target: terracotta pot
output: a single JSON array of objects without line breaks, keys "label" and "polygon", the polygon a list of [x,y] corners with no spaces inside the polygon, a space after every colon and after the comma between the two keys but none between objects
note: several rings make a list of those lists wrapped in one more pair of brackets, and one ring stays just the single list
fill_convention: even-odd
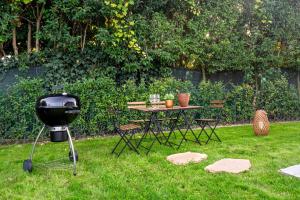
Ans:
[{"label": "terracotta pot", "polygon": [[253,122],[253,128],[255,135],[259,136],[262,135],[268,135],[269,133],[270,124],[268,119],[266,111],[262,110],[257,110],[254,117]]},{"label": "terracotta pot", "polygon": [[167,108],[173,108],[174,103],[173,100],[165,100],[166,109]]},{"label": "terracotta pot", "polygon": [[178,101],[180,106],[183,107],[187,107],[189,105],[190,95],[189,93],[181,93],[179,94],[178,95]]}]

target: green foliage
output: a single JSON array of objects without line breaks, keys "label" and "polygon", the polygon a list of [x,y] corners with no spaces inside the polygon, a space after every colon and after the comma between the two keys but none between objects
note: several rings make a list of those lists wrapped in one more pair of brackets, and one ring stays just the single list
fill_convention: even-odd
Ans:
[{"label": "green foliage", "polygon": [[0,126],[0,132],[1,138],[10,139],[19,139],[34,138],[39,130],[41,125],[35,114],[35,104],[37,97],[45,94],[43,87],[43,81],[39,79],[21,79],[17,84],[8,89],[7,93],[1,95],[0,113],[2,113],[0,116],[1,125]]},{"label": "green foliage", "polygon": [[271,80],[264,80],[262,84],[262,88],[260,92],[259,106],[267,111],[269,117],[273,119],[282,119],[286,118],[291,119],[297,117],[300,110],[300,101],[295,88],[290,86],[287,80],[283,75],[279,75],[279,78]]},{"label": "green foliage", "polygon": [[[53,49],[65,49],[72,50],[76,49],[79,41],[80,41],[80,37],[78,36],[72,36],[70,33],[70,28],[67,24],[66,22],[60,20],[59,15],[58,17],[59,13],[54,12],[57,11],[53,9],[46,12],[45,14],[46,21],[45,19],[45,24],[42,28],[42,33],[41,38],[48,41],[48,48]],[[58,4],[57,7],[59,7]]]},{"label": "green foliage", "polygon": [[[188,21],[188,26],[189,30],[185,39],[186,47],[185,53],[186,59],[183,64],[188,68],[196,69],[200,69],[202,68],[209,72],[212,72],[241,67],[244,63],[240,61],[239,55],[243,53],[242,43],[237,38],[237,34],[231,31],[233,27],[237,22],[241,14],[238,11],[237,5],[240,1],[214,1],[212,2],[208,1],[201,3],[202,11],[200,15]],[[235,59],[229,59],[231,55],[235,55]]]},{"label": "green foliage", "polygon": [[199,88],[197,94],[196,93],[197,102],[201,102],[201,105],[209,105],[210,101],[213,100],[221,100],[225,99],[225,87],[223,83],[221,82],[214,83],[210,82],[202,82],[199,84]]},{"label": "green foliage", "polygon": [[208,108],[209,105],[211,100],[225,100],[226,93],[224,84],[221,82],[213,83],[209,81],[207,82],[201,82],[195,92],[191,94],[191,104],[194,105],[199,105],[204,106],[204,109],[201,109],[197,115],[196,114],[197,117],[208,118],[215,116],[219,113],[219,111],[212,109]]},{"label": "green foliage", "polygon": [[45,74],[45,81],[49,87],[56,85],[61,85],[69,83],[73,83],[84,78],[95,78],[100,77],[104,75],[109,77],[114,78],[115,73],[112,67],[103,66],[99,61],[101,59],[102,55],[98,53],[89,51],[86,51],[81,53],[75,52],[49,52],[46,57],[44,63],[42,63],[44,68],[46,69]]},{"label": "green foliage", "polygon": [[[148,101],[149,94],[159,93],[162,97],[167,94],[176,94],[180,92],[191,93],[191,104],[207,106],[212,99],[226,99],[225,115],[226,121],[245,121],[250,119],[254,108],[265,108],[274,119],[290,116],[294,118],[298,117],[299,99],[294,88],[290,87],[286,79],[277,73],[272,73],[272,68],[291,68],[299,70],[300,62],[300,5],[298,1],[256,0],[258,1],[234,0],[200,1],[190,0],[128,1],[114,0],[96,1],[92,0],[82,1],[77,0],[67,1],[61,0],[45,1],[45,0],[0,1],[0,56],[12,54],[12,28],[16,28],[16,44],[20,55],[0,62],[0,75],[4,75],[8,69],[17,68],[24,71],[33,66],[41,67],[45,73],[41,75],[43,87],[50,90],[56,85],[64,85],[70,91],[83,96],[83,100],[88,107],[83,110],[83,116],[74,125],[83,133],[90,134],[108,129],[99,121],[108,122],[103,110],[110,104],[102,103],[102,96],[109,98],[108,102],[114,102],[122,109],[126,107],[126,102],[139,100]],[[239,86],[233,86],[229,84],[206,82],[206,74],[227,70],[242,70],[245,75],[245,82]],[[179,67],[201,70],[203,81],[198,87],[187,81],[178,81],[170,78],[170,68]],[[26,87],[31,84],[30,80],[24,80],[11,88],[7,94],[3,94],[1,111],[6,109],[13,102],[17,102],[19,95],[18,87]],[[5,121],[1,132],[11,129],[18,138],[17,130],[24,130],[27,125],[26,134],[33,129],[27,121],[22,122],[19,129],[10,113],[5,113],[0,120]],[[39,39],[40,52],[35,52],[35,48],[28,49],[27,42],[31,39]],[[93,100],[89,93],[94,93],[90,88],[94,88],[97,98]],[[37,25],[38,14],[41,14],[40,31]],[[34,91],[31,98],[38,94],[39,88],[33,87]],[[124,121],[133,116],[125,112]],[[18,91],[14,93],[16,100],[8,94]],[[32,126],[37,123],[30,119]],[[16,127],[10,127],[12,123]],[[105,94],[110,91],[111,95]]]},{"label": "green foliage", "polygon": [[76,82],[73,84],[69,84],[65,86],[65,91],[71,93],[80,97],[81,103],[82,105],[80,117],[75,122],[72,126],[81,134],[86,134],[90,135],[93,134],[97,134],[101,131],[106,130],[111,130],[113,125],[111,121],[109,121],[107,110],[109,106],[114,106],[118,105],[118,102],[121,101],[122,97],[117,91],[115,82],[111,79],[103,77],[95,79],[85,79],[81,81]]},{"label": "green foliage", "polygon": [[175,97],[174,96],[172,93],[169,93],[165,95],[164,98],[166,100],[174,100]]},{"label": "green foliage", "polygon": [[[112,106],[117,108],[123,111],[119,118],[122,123],[126,123],[131,119],[139,119],[142,113],[136,113],[127,110],[126,104],[130,101],[148,101],[150,94],[157,93],[166,99],[174,99],[177,105],[177,98],[173,98],[178,86],[185,88],[185,91],[191,93],[191,105],[200,105],[207,108],[211,100],[225,100],[225,106],[223,114],[223,118],[224,122],[248,122],[252,117],[254,112],[252,104],[254,96],[254,90],[250,85],[246,84],[235,86],[233,85],[225,87],[224,83],[201,82],[198,87],[194,86],[189,81],[183,82],[170,78],[157,80],[148,86],[143,82],[138,87],[132,79],[128,81],[120,87],[116,87],[116,82],[110,78],[104,76],[95,78],[85,78],[64,86],[64,91],[74,94],[80,97],[82,106],[80,117],[71,125],[78,136],[91,135],[106,134],[113,129],[113,125],[109,117],[107,109]],[[0,103],[1,120],[0,131],[0,138],[11,138],[15,139],[28,138],[33,138],[41,125],[38,121],[35,115],[35,102],[37,97],[45,93],[43,80],[38,79],[21,79],[19,83],[11,87],[6,94],[1,94]],[[258,102],[259,108],[265,109],[269,114],[270,119],[296,119],[300,117],[300,102],[295,89],[290,87],[285,77],[281,75],[273,76],[274,80],[266,80],[263,84],[262,92],[259,96]],[[208,109],[200,109],[197,115],[199,117],[219,115],[219,111]],[[63,90],[55,90],[55,94]]]},{"label": "green foliage", "polygon": [[[241,70],[245,72],[246,82],[255,88],[255,96],[258,95],[262,74],[268,69],[274,67],[299,69],[300,63],[299,31],[300,25],[299,2],[286,0],[282,1],[270,0],[257,1],[235,0],[198,1],[192,0],[128,1],[115,0],[95,1],[91,0],[83,1],[76,0],[70,1],[59,0],[45,1],[17,0],[19,1],[4,1],[0,3],[0,55],[12,54],[11,42],[12,36],[12,27],[17,27],[17,44],[20,54],[30,57],[35,48],[26,52],[27,42],[30,38],[35,39],[39,38],[41,49],[44,59],[39,61],[40,66],[47,68],[47,82],[53,84],[60,82],[73,82],[76,77],[84,77],[103,72],[117,81],[120,85],[133,78],[138,84],[143,80],[149,84],[151,78],[166,77],[170,75],[168,67],[180,67],[201,70],[204,80],[206,73],[228,70]],[[38,12],[42,14],[40,31],[37,26]],[[23,58],[14,61],[18,67],[24,64]],[[73,74],[68,79],[64,74]],[[26,62],[26,66],[32,66],[30,62]],[[29,26],[32,32],[30,36]]]},{"label": "green foliage", "polygon": [[11,27],[10,22],[13,18],[13,17],[10,13],[9,15],[10,8],[9,10],[9,5],[4,2],[0,2],[0,13],[1,11],[0,19],[0,44],[1,44],[7,41],[11,36],[9,31]]},{"label": "green foliage", "polygon": [[241,122],[245,121],[249,121],[249,119],[252,119],[254,111],[252,103],[253,103],[254,94],[254,90],[253,89],[250,85],[246,84],[241,84],[243,85],[233,86],[232,90],[227,94],[226,98],[226,102],[225,113],[229,113],[231,114],[227,114],[227,120],[230,121],[234,120],[235,121]]},{"label": "green foliage", "polygon": [[117,46],[118,44],[126,42],[126,47],[132,49],[138,53],[143,54],[141,55],[146,56],[146,53],[142,51],[142,50],[138,43],[133,27],[135,23],[134,21],[129,19],[129,7],[134,4],[134,0],[124,1],[115,1],[105,0],[104,3],[107,7],[108,10],[103,12],[108,14],[108,16],[105,16],[106,20],[105,23],[108,28],[112,31],[113,41],[113,46]]},{"label": "green foliage", "polygon": [[[235,0],[199,1],[191,0],[127,1],[115,0],[95,1],[91,0],[85,1],[72,1],[56,0],[48,2],[44,8],[44,0],[35,1],[29,0],[19,0],[17,1],[4,1],[0,3],[0,44],[4,44],[4,48],[11,52],[10,44],[12,36],[10,31],[12,27],[17,27],[18,50],[25,52],[28,30],[26,25],[30,24],[32,28],[32,35],[40,39],[43,50],[61,51],[65,50],[79,52],[91,48],[98,47],[97,51],[105,54],[104,59],[114,67],[126,73],[136,73],[147,68],[149,73],[149,68],[174,67],[182,67],[202,70],[211,73],[217,71],[237,69],[249,72],[250,83],[255,76],[259,76],[268,67],[290,67],[297,68],[299,63],[299,40],[300,16],[299,2],[286,0],[282,1],[270,0],[257,1]],[[41,30],[37,30],[36,23],[38,10],[42,13]]]},{"label": "green foliage", "polygon": [[181,93],[189,93],[193,91],[194,89],[194,88],[193,84],[189,81],[180,81],[173,78],[166,78],[164,79],[156,80],[149,86],[149,90],[151,94],[160,94],[163,96],[170,93],[174,94]]}]

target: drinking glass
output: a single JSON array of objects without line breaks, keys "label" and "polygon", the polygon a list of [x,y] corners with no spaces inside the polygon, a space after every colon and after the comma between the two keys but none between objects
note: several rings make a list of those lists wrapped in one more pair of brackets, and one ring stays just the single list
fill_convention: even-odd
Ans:
[{"label": "drinking glass", "polygon": [[155,102],[155,95],[151,94],[149,97],[149,101],[152,107],[153,102],[154,104]]},{"label": "drinking glass", "polygon": [[160,95],[158,94],[152,94],[149,96],[149,100],[152,107],[156,108],[157,107],[157,103],[161,102],[160,101]]},{"label": "drinking glass", "polygon": [[159,94],[155,94],[155,102],[158,103],[160,102],[160,95]]}]

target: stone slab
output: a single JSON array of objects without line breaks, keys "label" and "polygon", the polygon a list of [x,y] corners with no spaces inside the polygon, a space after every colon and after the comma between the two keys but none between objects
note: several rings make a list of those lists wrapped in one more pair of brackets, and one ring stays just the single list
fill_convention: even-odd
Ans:
[{"label": "stone slab", "polygon": [[292,166],[286,168],[280,169],[279,172],[281,172],[283,174],[293,176],[299,178],[300,178],[300,164]]},{"label": "stone slab", "polygon": [[166,158],[167,160],[176,165],[183,165],[187,164],[191,162],[194,163],[198,163],[202,161],[203,160],[207,159],[207,155],[205,154],[190,152],[186,152],[184,153],[180,153],[171,155]]},{"label": "stone slab", "polygon": [[217,161],[214,163],[205,167],[205,170],[209,172],[214,173],[224,172],[237,174],[242,172],[247,171],[251,168],[251,164],[249,160],[243,159],[238,159],[226,158]]}]

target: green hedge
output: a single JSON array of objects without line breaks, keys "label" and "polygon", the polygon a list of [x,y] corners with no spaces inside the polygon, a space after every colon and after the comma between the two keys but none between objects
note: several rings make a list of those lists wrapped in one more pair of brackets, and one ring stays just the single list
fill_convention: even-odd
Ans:
[{"label": "green hedge", "polygon": [[268,111],[268,114],[271,119],[279,120],[284,119],[293,119],[299,117],[300,111],[299,102],[299,98],[297,94],[297,90],[293,87],[289,86],[287,79],[283,75],[277,79],[272,81],[264,81],[262,86],[258,100],[259,107],[263,108]]},{"label": "green hedge", "polygon": [[44,94],[43,84],[42,80],[36,79],[22,79],[15,85],[14,85],[8,89],[7,93],[0,95],[0,134],[1,138],[10,139],[25,139],[37,134],[38,129],[40,129],[41,124],[37,118],[35,114],[35,104],[36,98]]},{"label": "green hedge", "polygon": [[[110,133],[113,127],[111,122],[108,117],[107,108],[112,105],[118,107],[123,110],[126,110],[126,102],[131,101],[147,101],[150,94],[155,93],[159,93],[162,97],[168,93],[187,92],[191,93],[191,104],[207,106],[212,99],[226,99],[224,117],[224,121],[229,123],[236,122],[249,122],[254,113],[253,104],[254,92],[252,87],[248,84],[225,86],[222,82],[212,83],[213,82],[200,83],[197,87],[188,81],[180,81],[170,78],[155,80],[148,86],[143,80],[138,87],[132,79],[128,81],[119,88],[113,79],[106,77],[101,77],[96,79],[86,79],[70,84],[65,84],[65,91],[79,96],[81,100],[82,106],[81,115],[72,125],[72,129],[78,134],[83,136],[105,134]],[[35,137],[41,125],[35,114],[35,102],[37,97],[47,93],[43,81],[39,79],[22,79],[15,85],[9,88],[7,92],[0,95],[0,139],[31,139]],[[296,119],[300,117],[300,107],[299,98],[295,89],[290,87],[285,77],[277,78],[279,79],[264,82],[260,93],[258,97],[258,103],[259,107],[266,109],[271,119]],[[125,111],[120,120],[125,123],[130,119],[137,117],[137,113]],[[203,110],[197,115],[214,115],[215,113]]]}]

